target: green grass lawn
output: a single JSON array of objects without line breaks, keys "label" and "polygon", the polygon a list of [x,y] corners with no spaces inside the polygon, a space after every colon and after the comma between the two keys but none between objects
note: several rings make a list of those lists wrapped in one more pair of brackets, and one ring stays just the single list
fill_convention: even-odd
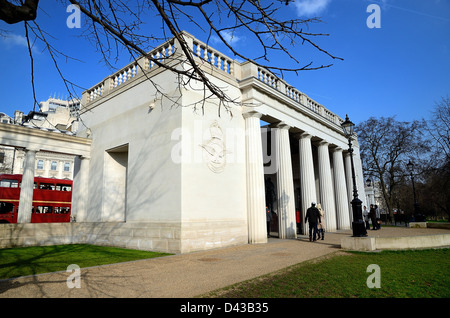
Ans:
[{"label": "green grass lawn", "polygon": [[[277,272],[231,286],[202,296],[203,297],[244,298],[309,298],[313,297],[328,298],[375,298],[379,297],[396,298],[413,298],[417,297],[450,298],[450,248],[408,251],[386,251],[374,253],[351,252],[347,253],[340,252],[332,256],[299,264]],[[57,246],[29,247],[6,249],[0,249],[0,279],[66,270],[68,265],[76,263],[80,268],[164,256],[169,254],[109,247],[88,245],[59,245]],[[380,269],[380,288],[369,288],[366,283],[369,276],[374,273],[365,271],[370,264],[377,264]]]},{"label": "green grass lawn", "polygon": [[121,248],[78,244],[70,245],[43,246],[31,247],[0,249],[0,279],[31,275],[50,272],[61,271],[65,271],[70,264],[77,264],[80,268],[101,265],[165,256],[169,254]]},{"label": "green grass lawn", "polygon": [[[287,269],[252,280],[240,283],[202,296],[204,297],[243,298],[301,298],[305,297],[336,298],[413,298],[417,297],[424,298],[450,298],[450,249],[442,249],[405,251],[386,251],[374,253],[340,253],[326,259],[298,264]],[[368,288],[367,283],[368,278],[375,272],[367,272],[367,267],[371,264],[378,264],[380,271],[380,288]]]}]

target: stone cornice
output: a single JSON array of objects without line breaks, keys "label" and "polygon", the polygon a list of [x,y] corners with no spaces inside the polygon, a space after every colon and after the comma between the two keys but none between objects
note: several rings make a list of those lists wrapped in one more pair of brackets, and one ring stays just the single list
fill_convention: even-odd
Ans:
[{"label": "stone cornice", "polygon": [[[249,77],[239,82],[241,90],[255,89],[263,93],[268,95],[286,105],[292,109],[296,110],[331,129],[343,136],[343,132],[341,126],[328,120],[328,119],[313,111],[304,105],[290,98],[281,92],[271,87],[254,77]],[[258,101],[262,104],[266,103],[263,101]],[[241,102],[245,103],[245,99]]]},{"label": "stone cornice", "polygon": [[49,151],[57,153],[61,153],[79,155],[89,155],[92,141],[91,139],[49,131],[18,125],[0,123],[0,145],[11,146],[27,149],[34,149],[44,151]]}]

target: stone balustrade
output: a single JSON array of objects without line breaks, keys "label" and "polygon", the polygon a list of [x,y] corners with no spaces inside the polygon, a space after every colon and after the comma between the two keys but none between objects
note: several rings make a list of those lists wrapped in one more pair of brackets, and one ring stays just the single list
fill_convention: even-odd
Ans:
[{"label": "stone balustrade", "polygon": [[98,98],[103,96],[125,83],[137,77],[147,71],[159,67],[158,63],[161,64],[165,63],[166,59],[172,56],[175,51],[175,40],[174,38],[164,43],[148,53],[147,56],[143,56],[119,70],[91,88],[83,92],[82,105],[86,105]]},{"label": "stone balustrade", "polygon": [[136,76],[138,68],[137,62],[128,65],[112,75],[112,79],[111,83],[113,88],[117,87],[122,84],[134,77]]},{"label": "stone balustrade", "polygon": [[261,67],[257,67],[255,72],[253,68],[249,73],[256,72],[256,73],[252,75],[262,82],[266,84],[272,88],[282,93],[291,99],[325,118],[331,122],[340,125],[344,120],[338,116],[327,109],[322,105],[318,103],[300,91],[286,83],[285,81],[280,79],[269,71]]},{"label": "stone balustrade", "polygon": [[[336,125],[340,125],[344,120],[300,91],[279,78],[271,72],[250,62],[239,63],[207,45],[186,32],[183,33],[184,38],[195,59],[208,63],[216,71],[222,72],[239,80],[250,77],[256,78],[270,88],[280,92],[291,99],[298,103],[300,107],[305,107]],[[83,93],[82,105],[86,105],[103,96],[127,82],[139,76],[145,71],[149,71],[157,68],[175,53],[178,45],[174,38],[173,38],[151,51],[145,56],[139,58],[108,77]]]},{"label": "stone balustrade", "polygon": [[285,90],[285,94],[289,97],[297,102],[302,103],[302,101],[305,96],[305,95],[298,90],[291,86],[286,86]]},{"label": "stone balustrade", "polygon": [[257,78],[264,83],[273,88],[279,90],[279,82],[277,77],[271,73],[262,68],[258,68],[258,71]]},{"label": "stone balustrade", "polygon": [[189,46],[194,55],[202,60],[207,62],[218,70],[220,70],[231,75],[235,74],[234,73],[234,61],[218,51],[210,47],[204,43],[192,37],[191,36],[191,41],[187,41]]},{"label": "stone balustrade", "polygon": [[104,82],[102,82],[98,84],[90,89],[86,91],[86,93],[83,93],[83,99],[85,95],[86,94],[87,98],[87,102],[93,101],[95,99],[103,95],[104,91]]},{"label": "stone balustrade", "polygon": [[171,57],[176,50],[175,45],[175,40],[173,37],[172,39],[166,42],[150,52],[148,55],[151,58],[144,58],[144,62],[145,66],[144,69],[150,69],[156,66],[158,66],[157,63],[164,63],[167,58]]}]

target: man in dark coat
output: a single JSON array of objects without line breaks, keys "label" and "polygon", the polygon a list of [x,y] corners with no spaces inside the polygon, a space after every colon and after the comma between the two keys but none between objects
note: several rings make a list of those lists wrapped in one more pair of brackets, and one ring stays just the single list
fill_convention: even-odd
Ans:
[{"label": "man in dark coat", "polygon": [[372,230],[377,230],[378,228],[376,217],[376,212],[375,208],[373,204],[370,205],[369,216],[372,222]]},{"label": "man in dark coat", "polygon": [[309,240],[312,241],[316,241],[317,229],[318,222],[319,223],[321,223],[320,214],[319,210],[315,207],[316,203],[312,201],[311,206],[311,207],[307,209],[307,210],[305,218],[305,223],[309,221]]},{"label": "man in dark coat", "polygon": [[266,216],[267,232],[267,237],[270,237],[270,229],[272,217],[272,213],[268,207],[266,205]]}]

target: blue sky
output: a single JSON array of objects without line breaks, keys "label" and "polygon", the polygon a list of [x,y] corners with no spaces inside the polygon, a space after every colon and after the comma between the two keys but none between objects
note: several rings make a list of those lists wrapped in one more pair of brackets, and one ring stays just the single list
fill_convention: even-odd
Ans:
[{"label": "blue sky", "polygon": [[[325,49],[344,60],[332,60],[305,45],[294,47],[292,52],[306,63],[313,61],[316,65],[334,63],[332,67],[315,71],[307,71],[296,74],[285,74],[286,81],[341,117],[348,114],[351,120],[357,124],[371,117],[396,116],[397,120],[411,121],[415,119],[428,118],[435,103],[445,96],[450,96],[450,0],[297,0],[292,4],[283,7],[280,13],[289,18],[319,16],[325,23],[310,25],[310,32],[330,33],[328,37],[319,38],[318,43]],[[70,80],[85,88],[93,86],[112,72],[100,62],[100,56],[92,45],[80,36],[82,29],[70,29],[65,25],[69,14],[59,1],[40,1],[41,8],[37,21],[44,30],[54,36],[50,40],[59,50],[80,60],[67,60],[60,56],[58,61],[62,71]],[[23,24],[9,25],[0,21],[0,30],[8,30],[6,37],[0,37],[0,91],[2,98],[0,102],[0,111],[12,116],[16,109],[27,113],[34,107],[30,79],[30,61],[25,41]],[[34,53],[36,91],[37,101],[45,100],[51,96],[66,98],[67,92],[41,42],[35,44]],[[247,36],[238,31],[234,35],[233,43],[238,50],[250,56],[257,54]],[[365,11],[370,4],[376,4],[380,6],[381,28],[369,28],[365,22],[372,12]],[[182,27],[201,40],[206,41],[206,35],[188,23]],[[276,54],[269,62],[283,66],[288,61]],[[116,66],[121,67],[129,62],[125,53]],[[218,43],[215,48],[231,56],[231,52]],[[159,28],[157,19],[148,27]]]}]

